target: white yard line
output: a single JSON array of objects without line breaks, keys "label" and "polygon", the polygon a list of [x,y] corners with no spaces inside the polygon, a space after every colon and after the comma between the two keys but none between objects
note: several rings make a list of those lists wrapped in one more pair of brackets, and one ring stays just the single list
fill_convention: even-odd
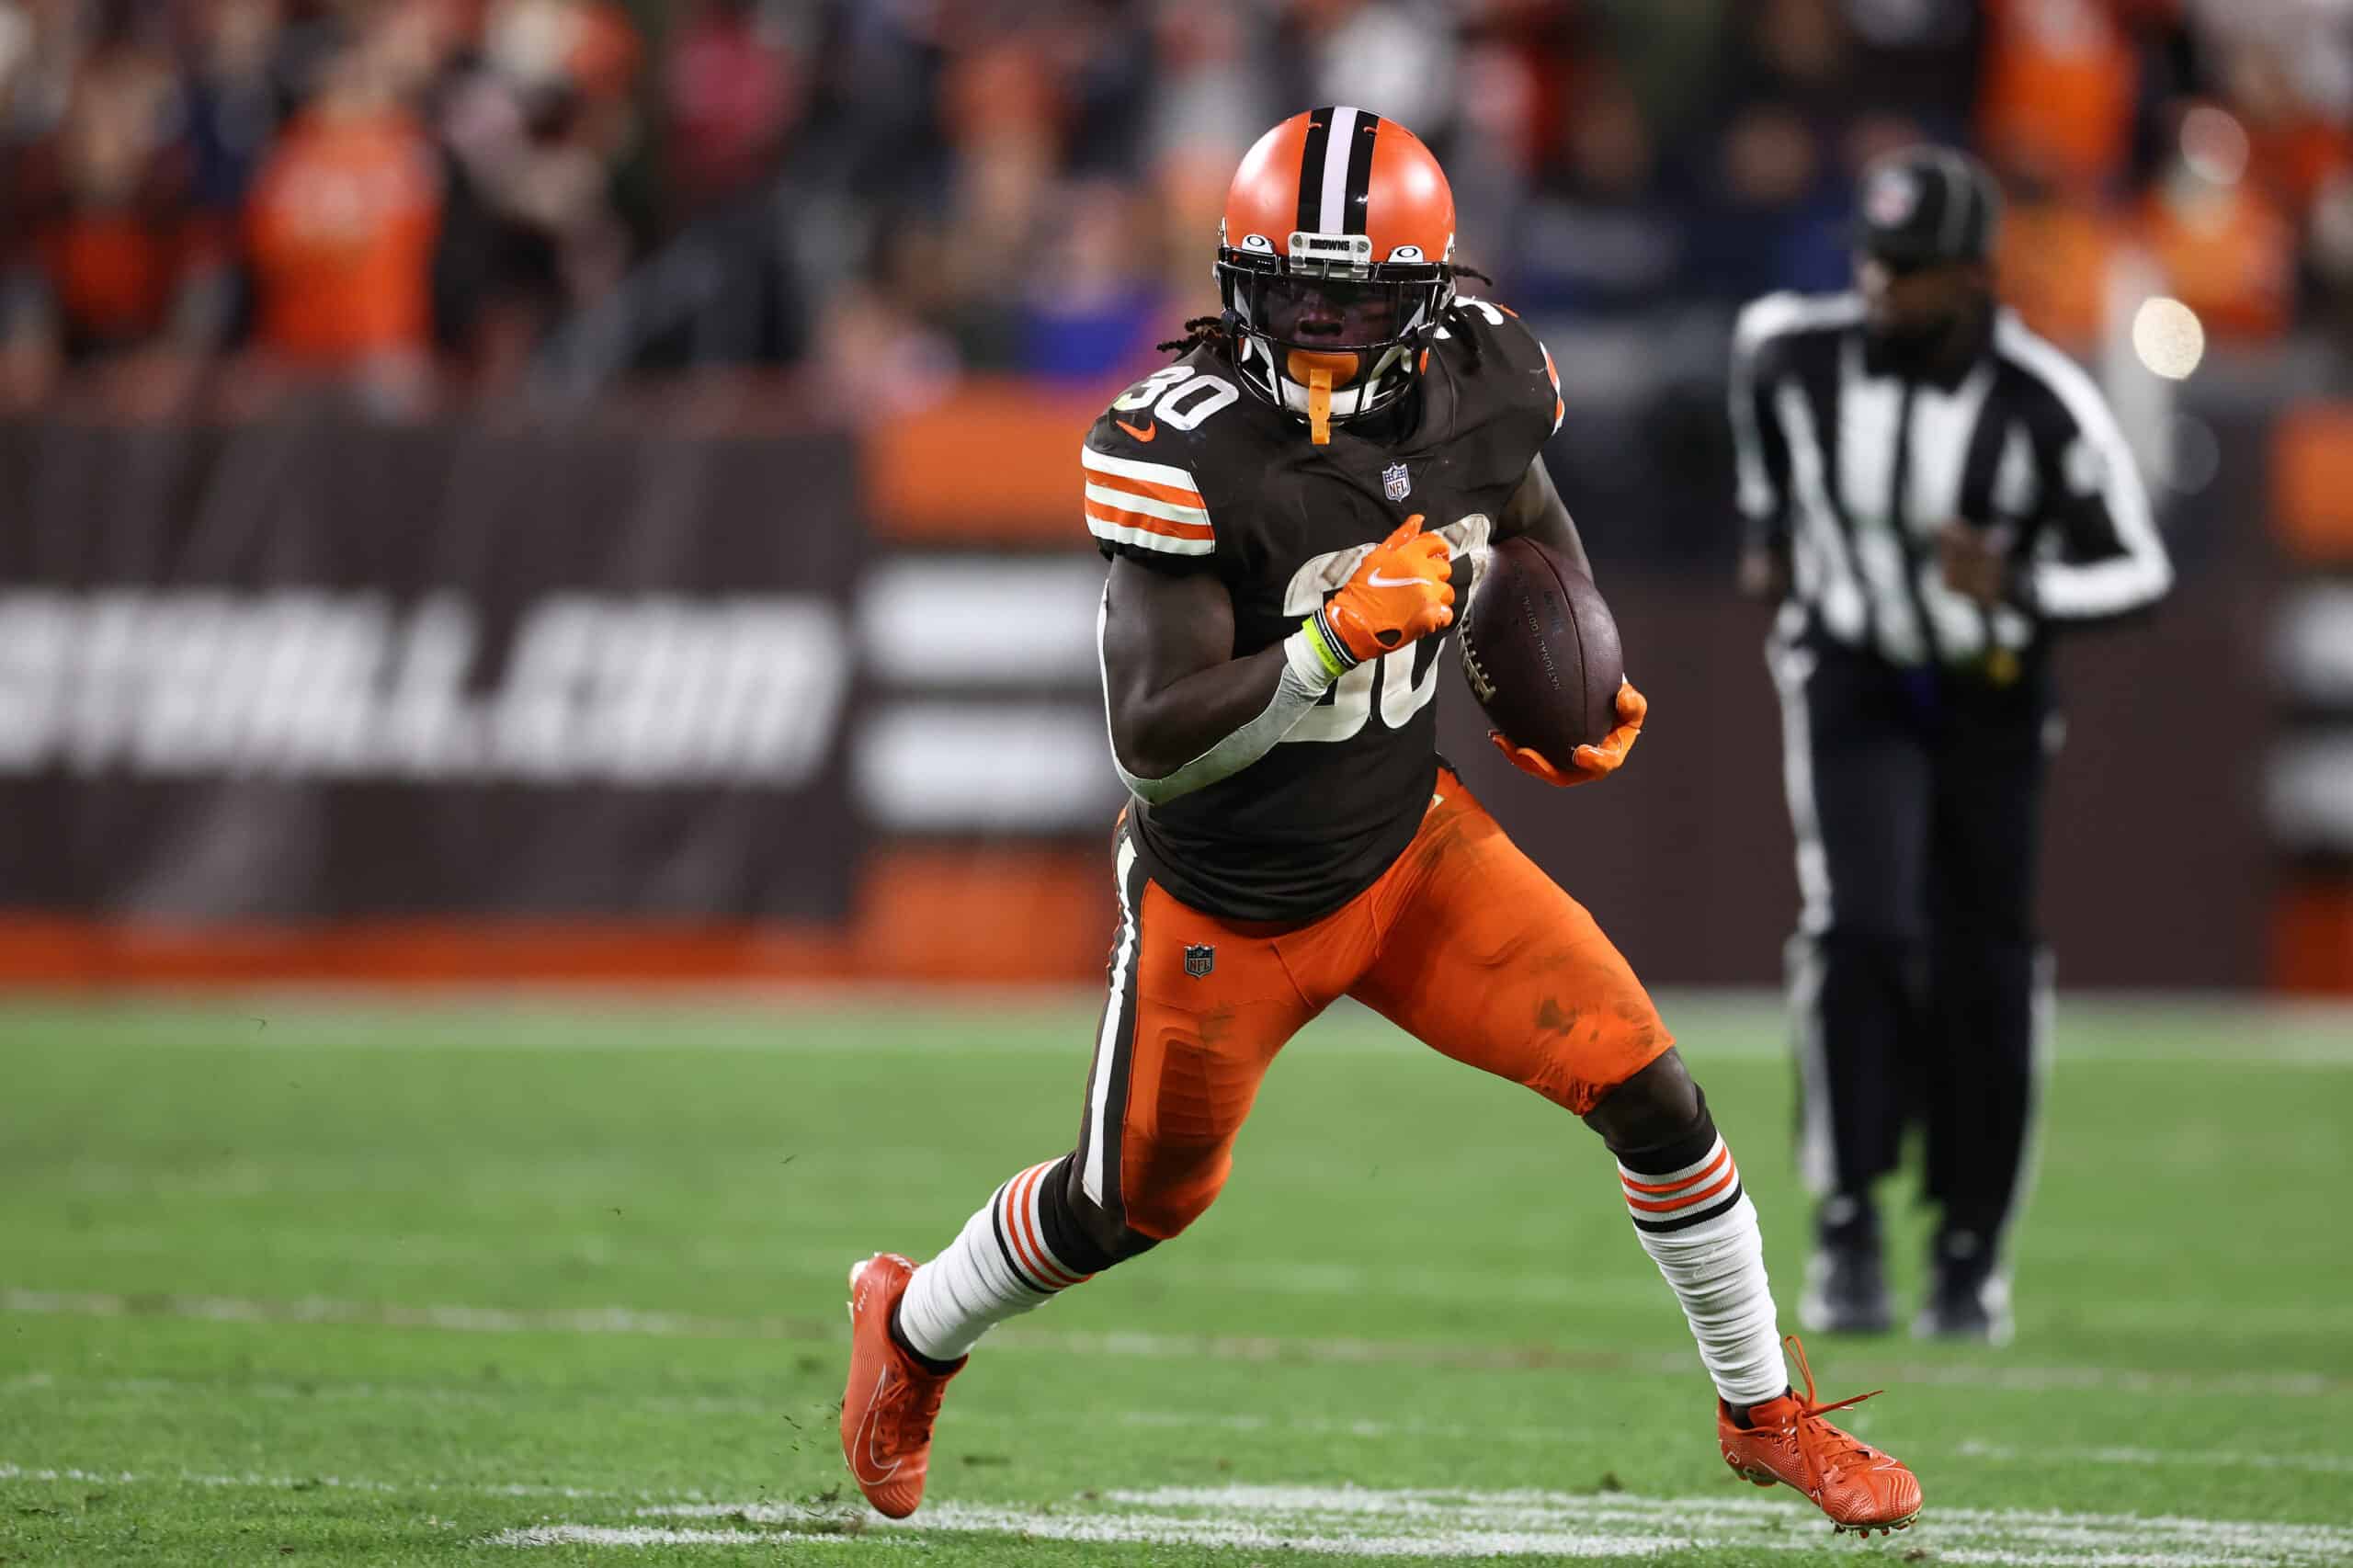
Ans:
[{"label": "white yard line", "polygon": [[[157,1317],[220,1322],[352,1324],[486,1334],[621,1335],[665,1338],[839,1340],[845,1332],[836,1319],[731,1318],[631,1307],[524,1308],[358,1301],[319,1297],[274,1300],[174,1294],[148,1296],[0,1287],[0,1312],[110,1318]],[[1540,1346],[1455,1346],[1424,1342],[1118,1331],[1063,1331],[1009,1326],[992,1335],[991,1346],[1073,1356],[1332,1365],[1400,1365],[1470,1370],[1579,1370],[1594,1373],[1696,1374],[1698,1360],[1691,1352],[1652,1353]],[[1900,1363],[1871,1360],[1864,1370],[1891,1383],[2034,1392],[2087,1390],[2141,1394],[2319,1398],[2342,1393],[2345,1381],[2325,1372],[2201,1373],[2107,1367]]]},{"label": "white yard line", "polygon": [[[320,1489],[382,1494],[441,1494],[599,1503],[640,1523],[550,1521],[494,1535],[489,1543],[514,1547],[856,1544],[860,1535],[1006,1534],[1066,1540],[1324,1551],[1351,1556],[1413,1558],[1493,1556],[1639,1557],[1682,1550],[1823,1551],[1831,1543],[1819,1517],[1798,1501],[1736,1495],[1656,1499],[1620,1494],[1250,1485],[1111,1490],[1045,1506],[936,1501],[915,1521],[897,1522],[856,1510],[820,1511],[766,1499],[726,1502],[690,1493],[667,1495],[547,1483],[197,1472],[156,1473],[0,1462],[0,1481],[136,1486],[172,1485],[299,1492]],[[2007,1565],[2011,1568],[2305,1568],[2353,1560],[2353,1527],[2052,1511],[1933,1507],[1904,1543],[1933,1551],[1936,1562]],[[715,1528],[718,1522],[779,1528]]]},{"label": "white yard line", "polygon": [[[823,1541],[853,1547],[860,1538],[982,1533],[1074,1541],[1319,1551],[1349,1556],[1431,1559],[1483,1556],[1638,1558],[1684,1551],[1826,1551],[1834,1544],[1820,1517],[1800,1502],[1722,1497],[1653,1499],[1613,1494],[1234,1486],[1115,1491],[1043,1507],[940,1502],[906,1523],[854,1514],[826,1517],[790,1505],[721,1502],[646,1506],[631,1524],[552,1522],[491,1537],[493,1545],[743,1546]],[[2353,1530],[2335,1527],[2041,1511],[1934,1509],[1901,1543],[1934,1552],[1936,1562],[2053,1568],[2314,1568],[2353,1555]],[[781,1528],[716,1528],[719,1521]]]}]

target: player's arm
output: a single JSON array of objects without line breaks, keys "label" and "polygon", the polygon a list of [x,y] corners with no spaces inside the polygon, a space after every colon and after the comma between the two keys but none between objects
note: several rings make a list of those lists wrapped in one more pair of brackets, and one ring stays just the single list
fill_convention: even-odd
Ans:
[{"label": "player's arm", "polygon": [[1229,592],[1212,573],[1171,574],[1126,556],[1114,557],[1102,606],[1101,645],[1108,722],[1116,764],[1130,791],[1150,804],[1169,800],[1233,775],[1271,751],[1348,669],[1450,624],[1453,597],[1447,540],[1421,531],[1417,514],[1370,551],[1337,595],[1286,639],[1242,658],[1233,658],[1233,614]]},{"label": "player's arm", "polygon": [[1285,647],[1278,643],[1239,661],[1231,657],[1233,626],[1232,600],[1222,582],[1209,572],[1175,575],[1120,556],[1112,561],[1102,606],[1101,650],[1108,720],[1115,760],[1130,790],[1147,801],[1164,800],[1210,780],[1187,778],[1187,767],[1214,756],[1222,742],[1250,744],[1252,724],[1278,708],[1278,688],[1290,670]]},{"label": "player's arm", "polygon": [[1574,565],[1590,579],[1593,572],[1574,519],[1559,495],[1540,454],[1532,460],[1524,478],[1506,506],[1497,534],[1500,539],[1522,535],[1532,538]]},{"label": "player's arm", "polygon": [[[1553,785],[1563,788],[1605,778],[1621,765],[1639,734],[1647,713],[1647,702],[1631,682],[1622,683],[1617,699],[1618,724],[1600,744],[1579,747],[1566,768],[1556,767],[1540,754],[1515,744],[1498,730],[1490,732],[1490,741],[1519,769]],[[1540,454],[1505,508],[1499,536],[1527,535],[1592,577],[1591,566],[1574,521],[1553,484]]]}]

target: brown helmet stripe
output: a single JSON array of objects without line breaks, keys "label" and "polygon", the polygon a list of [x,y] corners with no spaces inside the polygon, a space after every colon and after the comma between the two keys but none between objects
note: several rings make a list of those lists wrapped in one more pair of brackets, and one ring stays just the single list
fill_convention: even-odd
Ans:
[{"label": "brown helmet stripe", "polygon": [[1369,205],[1369,191],[1375,142],[1382,122],[1379,116],[1358,110],[1347,150],[1342,211],[1342,232],[1354,234],[1366,234]]}]

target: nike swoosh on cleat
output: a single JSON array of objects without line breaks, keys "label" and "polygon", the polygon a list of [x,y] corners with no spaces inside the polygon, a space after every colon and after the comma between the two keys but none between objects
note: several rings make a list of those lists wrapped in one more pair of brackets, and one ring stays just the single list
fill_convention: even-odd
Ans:
[{"label": "nike swoosh on cleat", "polygon": [[[849,1456],[855,1478],[862,1486],[880,1485],[891,1479],[901,1466],[901,1460],[885,1461],[872,1446],[878,1435],[876,1419],[879,1406],[889,1385],[891,1371],[886,1368],[879,1376],[852,1441]],[[870,1463],[873,1468],[873,1473],[869,1473]]]},{"label": "nike swoosh on cleat", "polygon": [[1149,443],[1156,438],[1156,424],[1140,429],[1121,420],[1114,420],[1115,425],[1139,442]]}]

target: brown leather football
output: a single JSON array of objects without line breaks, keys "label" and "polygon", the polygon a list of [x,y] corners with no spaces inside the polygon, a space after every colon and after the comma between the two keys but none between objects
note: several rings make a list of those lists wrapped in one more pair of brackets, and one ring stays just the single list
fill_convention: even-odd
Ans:
[{"label": "brown leather football", "polygon": [[1496,545],[1457,628],[1465,678],[1492,722],[1515,744],[1535,750],[1557,767],[1566,767],[1577,745],[1600,743],[1616,722],[1615,700],[1624,675],[1620,634],[1608,608],[1589,576],[1532,538],[1516,537]]}]

